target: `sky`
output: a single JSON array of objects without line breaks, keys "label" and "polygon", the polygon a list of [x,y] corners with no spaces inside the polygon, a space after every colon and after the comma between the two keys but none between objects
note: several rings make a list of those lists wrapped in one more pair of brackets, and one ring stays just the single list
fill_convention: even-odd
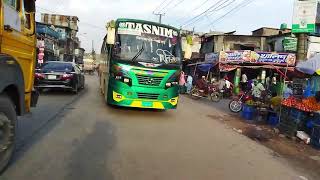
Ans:
[{"label": "sky", "polygon": [[226,32],[236,31],[236,34],[250,34],[252,31],[261,27],[270,27],[279,28],[282,23],[286,23],[290,28],[292,20],[293,4],[294,0],[89,0],[37,0],[37,20],[40,20],[40,13],[51,13],[78,16],[80,21],[78,36],[81,41],[81,46],[86,49],[86,52],[91,52],[92,48],[92,40],[94,45],[95,50],[99,53],[103,38],[106,33],[105,25],[108,21],[120,18],[133,18],[154,21],[158,21],[158,17],[152,13],[165,13],[161,23],[168,24],[175,27],[191,30],[193,29],[197,32],[221,31]]}]

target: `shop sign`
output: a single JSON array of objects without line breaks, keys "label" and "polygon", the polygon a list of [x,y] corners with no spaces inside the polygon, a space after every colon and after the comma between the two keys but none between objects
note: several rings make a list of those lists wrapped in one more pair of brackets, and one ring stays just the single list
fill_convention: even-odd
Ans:
[{"label": "shop sign", "polygon": [[263,52],[252,52],[251,62],[255,63],[268,64],[284,65],[295,66],[296,56],[295,54],[287,53],[281,53]]},{"label": "shop sign", "polygon": [[217,53],[209,53],[205,54],[205,62],[212,63],[216,63],[217,62],[219,58],[217,57],[219,57]]},{"label": "shop sign", "polygon": [[244,51],[229,51],[227,52],[220,52],[219,62],[222,63],[228,64],[233,63],[237,64],[241,63],[256,64],[270,64],[281,65],[286,66],[286,65],[290,66],[294,66],[296,61],[296,55],[292,53],[282,53],[264,52]]},{"label": "shop sign", "polygon": [[249,61],[250,59],[250,57],[251,51],[226,51],[228,52],[221,51],[220,54],[219,59],[220,57],[219,61],[222,62],[226,62],[230,63],[232,62],[236,63],[240,62]]},{"label": "shop sign", "polygon": [[283,46],[285,51],[297,51],[297,38],[291,37],[285,37],[283,41]]},{"label": "shop sign", "polygon": [[293,15],[292,32],[295,33],[314,33],[316,29],[316,25],[317,12],[318,0],[295,0],[294,11]]}]

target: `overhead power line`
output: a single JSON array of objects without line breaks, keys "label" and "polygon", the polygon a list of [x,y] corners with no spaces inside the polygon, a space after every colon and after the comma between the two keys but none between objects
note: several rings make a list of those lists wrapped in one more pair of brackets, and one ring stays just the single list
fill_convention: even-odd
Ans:
[{"label": "overhead power line", "polygon": [[164,0],[154,9],[153,13],[154,12],[158,11],[156,10],[162,7],[163,4],[164,6],[164,3],[168,0]]},{"label": "overhead power line", "polygon": [[186,26],[192,24],[193,24],[198,21],[206,15],[207,15],[208,12],[213,12],[210,10],[216,11],[216,9],[222,7],[220,6],[226,5],[224,4],[228,2],[231,0],[219,0],[217,3],[211,6],[207,9],[198,15],[187,21],[180,26]]},{"label": "overhead power line", "polygon": [[[190,11],[190,12],[194,12],[200,8],[209,1],[211,0],[206,0],[199,5]],[[191,17],[188,15],[186,16],[185,16],[181,18],[180,17],[177,21],[176,19],[176,23],[181,21],[186,18]]]},{"label": "overhead power line", "polygon": [[235,7],[229,11],[227,12],[223,15],[211,22],[208,26],[210,26],[220,21],[227,16],[231,14],[236,12],[252,3],[252,2],[256,0],[243,0],[242,3]]},{"label": "overhead power line", "polygon": [[181,0],[179,1],[175,4],[166,10],[162,12],[165,13],[166,13],[172,9],[175,8],[184,2],[186,0]]},{"label": "overhead power line", "polygon": [[169,5],[175,1],[176,0],[169,0],[164,7],[163,7],[158,11],[159,13],[169,6]]}]

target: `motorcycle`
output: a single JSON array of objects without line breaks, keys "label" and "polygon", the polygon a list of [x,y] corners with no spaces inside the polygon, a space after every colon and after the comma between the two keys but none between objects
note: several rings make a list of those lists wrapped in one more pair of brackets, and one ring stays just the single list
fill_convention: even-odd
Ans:
[{"label": "motorcycle", "polygon": [[236,97],[232,99],[229,103],[229,107],[230,111],[234,113],[238,113],[242,110],[243,106],[244,103],[249,100],[252,99],[251,92],[252,91],[246,91],[248,92],[243,92],[241,93]]},{"label": "motorcycle", "polygon": [[217,86],[210,84],[209,84],[206,91],[200,89],[196,86],[193,87],[190,93],[191,97],[196,100],[203,98],[210,98],[211,101],[215,102],[219,102],[221,98],[219,93],[218,90]]},{"label": "motorcycle", "polygon": [[260,99],[253,98],[252,93],[252,91],[246,91],[248,92],[244,92],[240,93],[237,97],[232,99],[229,103],[229,107],[230,111],[234,113],[238,113],[242,110],[243,106],[244,103],[250,100],[252,100],[257,103],[257,102],[261,103],[265,103],[266,102],[272,98],[271,92],[269,91],[264,91],[263,94]]}]

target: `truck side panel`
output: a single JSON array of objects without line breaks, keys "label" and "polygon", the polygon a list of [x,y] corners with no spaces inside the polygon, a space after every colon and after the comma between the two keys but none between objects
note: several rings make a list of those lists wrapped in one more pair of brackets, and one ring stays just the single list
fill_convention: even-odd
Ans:
[{"label": "truck side panel", "polygon": [[[21,10],[17,10],[12,7],[7,5],[2,2],[1,6],[3,6],[4,11],[1,12],[1,22],[4,24],[1,24],[0,31],[2,35],[1,44],[1,53],[6,54],[10,54],[16,61],[20,66],[23,73],[24,82],[25,87],[24,91],[25,97],[24,104],[25,102],[26,111],[29,112],[30,108],[31,97],[31,93],[33,88],[34,78],[34,74],[36,54],[36,41],[35,34],[29,32],[33,32],[34,26],[34,15],[31,13],[29,21],[26,21],[26,17],[22,14]],[[12,23],[17,23],[19,24],[12,24],[11,20],[15,22]],[[20,7],[23,7],[21,3]],[[8,28],[8,24],[11,26]]]},{"label": "truck side panel", "polygon": [[[22,71],[17,61],[8,55],[0,54],[0,93],[5,91],[11,98],[14,103],[15,105],[16,103],[18,115],[22,115],[23,114],[25,109],[24,98],[25,98],[24,93],[24,81]],[[2,78],[5,77],[7,78]]]}]

